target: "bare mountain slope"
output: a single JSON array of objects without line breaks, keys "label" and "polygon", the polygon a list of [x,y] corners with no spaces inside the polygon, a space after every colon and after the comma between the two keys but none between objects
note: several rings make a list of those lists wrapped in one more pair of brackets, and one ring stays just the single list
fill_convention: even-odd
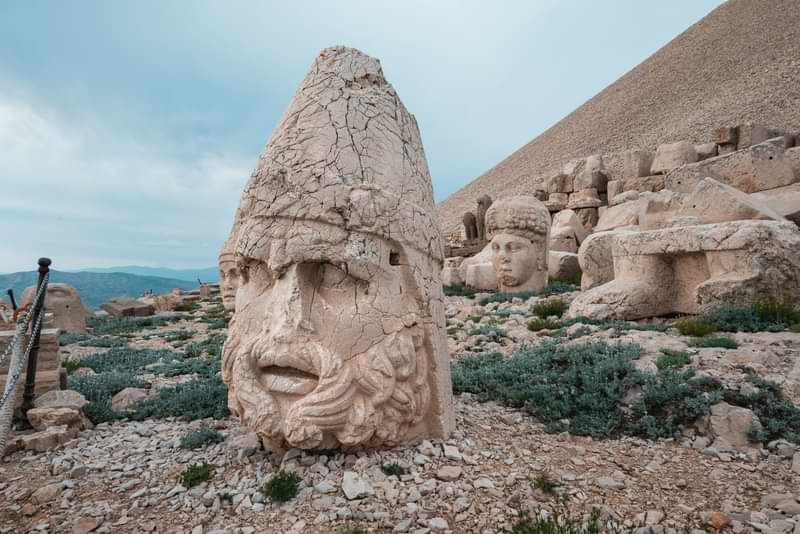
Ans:
[{"label": "bare mountain slope", "polygon": [[535,189],[539,178],[570,159],[598,153],[617,152],[633,148],[654,148],[661,143],[682,140],[709,141],[712,128],[751,121],[774,127],[800,129],[800,0],[729,0],[548,130],[449,197],[439,206],[441,222],[446,233],[457,230],[464,210],[474,209],[476,199],[486,192],[494,197]]}]

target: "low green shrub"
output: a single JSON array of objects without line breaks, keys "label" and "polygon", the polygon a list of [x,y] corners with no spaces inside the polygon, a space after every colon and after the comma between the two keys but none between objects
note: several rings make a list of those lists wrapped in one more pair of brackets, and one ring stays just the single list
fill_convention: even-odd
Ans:
[{"label": "low green shrub", "polygon": [[383,464],[381,467],[382,472],[387,476],[394,476],[399,477],[407,473],[405,469],[397,463],[393,462],[394,463]]},{"label": "low green shrub", "polygon": [[447,286],[443,286],[443,291],[445,296],[463,296],[469,298],[474,298],[479,291],[475,289],[469,287],[462,284],[454,284]]},{"label": "low green shrub", "polygon": [[282,503],[286,502],[294,498],[298,493],[301,480],[297,474],[290,472],[280,471],[262,486],[261,490],[262,494],[273,502]]},{"label": "low green shrub", "polygon": [[79,343],[80,346],[87,347],[110,348],[127,347],[127,340],[118,337],[106,336],[101,336],[99,337],[92,337]]},{"label": "low green shrub", "polygon": [[485,298],[481,299],[480,304],[485,306],[491,303],[500,303],[511,302],[514,298],[525,300],[537,295],[538,293],[534,291],[526,291],[515,293],[501,292],[496,292]]},{"label": "low green shrub", "polygon": [[562,503],[558,509],[553,513],[539,511],[533,514],[522,512],[512,526],[511,534],[599,534],[603,533],[620,534],[626,530],[614,522],[606,523],[601,519],[601,515],[597,510],[593,510],[588,519],[584,521],[580,511],[573,511],[569,509],[566,503]]},{"label": "low green shrub", "polygon": [[490,324],[481,324],[469,332],[469,336],[482,336],[487,337],[490,342],[498,342],[507,336],[506,331],[498,325]]},{"label": "low green shrub", "polygon": [[555,481],[552,480],[547,472],[539,471],[531,480],[531,486],[536,489],[547,495],[552,495],[556,494],[557,488],[561,485]]},{"label": "low green shrub", "polygon": [[217,319],[208,323],[208,330],[219,330],[227,328],[229,323],[228,319]]},{"label": "low green shrub", "polygon": [[218,443],[224,441],[224,436],[216,430],[209,427],[202,427],[188,433],[182,437],[180,443],[182,448],[187,449],[197,449],[206,446],[206,445]]},{"label": "low green shrub", "polygon": [[562,327],[562,323],[559,321],[545,318],[535,317],[527,323],[527,327],[529,331],[537,332],[543,330],[554,330],[558,329]]},{"label": "low green shrub", "polygon": [[94,424],[101,424],[101,423],[114,421],[125,418],[126,414],[115,411],[112,406],[110,399],[105,399],[103,400],[90,402],[83,407],[83,411],[87,418]]},{"label": "low green shrub", "polygon": [[523,347],[507,359],[496,353],[463,358],[452,365],[453,384],[455,392],[471,392],[481,400],[496,400],[515,407],[522,407],[543,422],[549,431],[569,431],[574,434],[607,437],[620,432],[624,427],[624,418],[620,405],[630,382],[638,379],[632,361],[640,356],[641,350],[637,345],[609,344],[601,342],[580,344],[567,347],[548,342],[534,347]]},{"label": "low green shrub", "polygon": [[631,406],[632,416],[624,433],[652,439],[675,437],[681,426],[691,424],[699,417],[708,414],[711,406],[722,399],[722,388],[720,384],[712,380],[704,378],[695,378],[694,370],[663,369],[656,374],[646,373],[637,373],[641,393]]},{"label": "low green shrub", "polygon": [[700,348],[713,348],[734,349],[738,348],[738,343],[732,338],[724,336],[709,336],[696,338],[689,341],[689,346]]},{"label": "low green shrub", "polygon": [[187,318],[181,314],[175,314],[175,315],[165,316],[137,317],[124,317],[120,318],[108,317],[103,318],[91,317],[87,320],[87,325],[95,335],[112,335],[116,336],[158,327]]},{"label": "low green shrub", "polygon": [[184,348],[184,352],[188,358],[198,357],[204,354],[217,358],[221,357],[223,345],[226,337],[222,335],[212,335],[202,341],[189,343]]},{"label": "low green shrub", "polygon": [[677,368],[683,367],[691,363],[691,358],[687,351],[678,351],[662,348],[660,350],[661,354],[655,362],[658,369]]},{"label": "low green shrub", "polygon": [[109,400],[117,393],[128,387],[142,388],[148,386],[148,383],[138,378],[130,372],[124,371],[111,371],[90,376],[68,377],[68,388],[80,392],[89,402],[96,401]]},{"label": "low green shrub", "polygon": [[70,359],[62,360],[61,365],[65,370],[68,375],[72,374],[76,370],[84,366],[80,360]]},{"label": "low green shrub", "polygon": [[214,467],[206,463],[194,464],[187,467],[179,476],[179,483],[186,488],[191,488],[209,480],[214,476]]},{"label": "low green shrub", "polygon": [[573,283],[570,279],[555,279],[551,281],[539,295],[543,297],[577,291],[580,291],[580,277],[577,278],[577,283]]},{"label": "low green shrub", "polygon": [[560,299],[555,299],[535,304],[531,309],[532,313],[538,317],[545,319],[553,316],[560,317],[569,307],[567,303]]},{"label": "low green shrub", "polygon": [[747,306],[724,305],[710,311],[703,316],[704,320],[715,325],[716,331],[727,332],[755,332],[766,331],[777,332],[789,329],[795,324],[800,322],[800,310],[793,302],[782,300],[766,300]]},{"label": "low green shrub", "polygon": [[191,313],[200,309],[200,304],[196,302],[191,301],[187,301],[182,303],[175,306],[174,311],[179,312],[184,312]]},{"label": "low green shrub", "polygon": [[160,334],[164,339],[170,343],[180,341],[185,341],[190,339],[194,337],[195,333],[191,331],[184,329],[180,329],[178,330],[168,331]]},{"label": "low green shrub", "polygon": [[85,333],[81,333],[61,332],[58,340],[60,346],[65,346],[85,341],[91,338],[90,334]]},{"label": "low green shrub", "polygon": [[82,394],[89,403],[83,407],[83,411],[92,423],[98,424],[119,419],[127,416],[113,410],[111,406],[111,398],[124,389],[130,387],[140,388],[147,387],[148,383],[139,379],[129,372],[112,371],[89,376],[78,377],[68,376],[68,387]]},{"label": "low green shrub", "polygon": [[191,420],[207,418],[221,419],[227,417],[229,413],[227,402],[227,388],[219,376],[209,377],[200,377],[187,382],[159,390],[159,397],[145,400],[136,407],[130,418],[140,420],[152,417],[156,418],[179,417]]},{"label": "low green shrub", "polygon": [[700,337],[704,336],[716,331],[716,324],[708,320],[701,318],[685,318],[675,322],[674,325],[681,335],[687,336]]},{"label": "low green shrub", "polygon": [[82,359],[83,366],[88,367],[99,373],[114,371],[119,372],[125,371],[132,372],[141,372],[149,365],[177,360],[181,360],[183,356],[179,353],[167,350],[125,348],[114,348],[106,352],[88,355]]}]

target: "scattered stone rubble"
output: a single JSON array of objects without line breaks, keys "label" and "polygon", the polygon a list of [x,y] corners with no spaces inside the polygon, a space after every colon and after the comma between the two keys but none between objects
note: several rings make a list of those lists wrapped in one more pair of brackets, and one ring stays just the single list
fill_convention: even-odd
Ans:
[{"label": "scattered stone rubble", "polygon": [[[340,528],[357,526],[369,532],[435,532],[496,534],[509,531],[520,511],[555,508],[554,498],[532,487],[531,479],[543,471],[559,485],[574,510],[600,509],[603,515],[633,529],[648,525],[666,533],[689,527],[711,533],[723,525],[732,532],[792,533],[800,522],[800,450],[788,442],[775,442],[756,447],[742,439],[753,417],[747,410],[717,405],[711,416],[677,440],[648,441],[630,438],[600,441],[563,434],[548,434],[525,413],[491,403],[481,404],[466,393],[455,398],[456,430],[448,440],[429,440],[393,449],[308,452],[295,449],[273,454],[235,418],[194,421],[167,420],[123,421],[74,431],[70,439],[50,444],[48,450],[15,452],[0,461],[0,532],[25,532],[298,533],[336,532]],[[479,349],[509,353],[523,344],[536,344],[547,338],[525,328],[528,307],[544,299],[536,297],[482,305],[479,298],[446,297],[450,352],[455,358]],[[701,349],[692,357],[692,367],[731,386],[747,385],[743,364],[780,383],[796,402],[800,399],[800,333],[734,334],[739,350]],[[644,348],[637,367],[652,368],[661,347],[687,351],[687,339],[672,331],[611,331],[589,326],[592,338],[636,342]],[[299,495],[282,506],[269,501],[258,489],[281,469],[297,473],[301,480]],[[180,438],[204,425],[218,429],[226,440],[194,451],[180,448]],[[193,488],[182,487],[176,478],[187,466],[206,462],[216,467],[212,480]],[[70,392],[53,392],[36,404],[77,409],[84,401]],[[470,331],[491,320],[508,333],[498,344]],[[397,463],[406,474],[387,477],[381,467]],[[130,342],[142,347],[154,341],[137,337]],[[180,328],[200,328],[202,323],[186,322]],[[569,301],[577,292],[560,296]]]}]

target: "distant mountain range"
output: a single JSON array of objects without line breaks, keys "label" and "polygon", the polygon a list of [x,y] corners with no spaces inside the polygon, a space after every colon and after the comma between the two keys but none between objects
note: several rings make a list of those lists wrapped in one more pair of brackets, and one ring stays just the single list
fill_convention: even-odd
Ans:
[{"label": "distant mountain range", "polygon": [[[50,282],[69,284],[77,289],[85,306],[93,310],[98,309],[101,304],[113,298],[120,297],[138,297],[148,290],[158,294],[168,293],[177,287],[186,290],[198,287],[196,279],[194,281],[154,276],[145,276],[121,272],[73,272],[51,271]],[[0,275],[0,298],[9,301],[5,290],[12,289],[18,304],[25,288],[36,284],[38,273],[34,271]],[[204,283],[211,280],[201,278]]]},{"label": "distant mountain range", "polygon": [[108,273],[124,273],[142,276],[158,277],[197,282],[198,278],[204,283],[215,283],[219,281],[219,272],[217,266],[208,268],[179,270],[166,268],[155,268],[139,266],[119,266],[121,267],[101,268],[89,268],[71,271],[67,272]]}]

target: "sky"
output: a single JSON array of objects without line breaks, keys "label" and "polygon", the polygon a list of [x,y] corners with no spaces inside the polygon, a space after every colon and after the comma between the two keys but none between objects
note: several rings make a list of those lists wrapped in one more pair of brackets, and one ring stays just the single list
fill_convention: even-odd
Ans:
[{"label": "sky", "polygon": [[38,256],[51,256],[55,270],[134,265],[175,268],[212,267],[229,231],[241,191],[269,135],[320,49],[347,44],[380,59],[386,76],[420,126],[438,203],[537,136],[722,3],[718,0],[507,0],[495,2],[465,0],[391,1],[249,1],[161,0],[72,2],[27,0],[0,4],[0,273],[35,269]]}]

